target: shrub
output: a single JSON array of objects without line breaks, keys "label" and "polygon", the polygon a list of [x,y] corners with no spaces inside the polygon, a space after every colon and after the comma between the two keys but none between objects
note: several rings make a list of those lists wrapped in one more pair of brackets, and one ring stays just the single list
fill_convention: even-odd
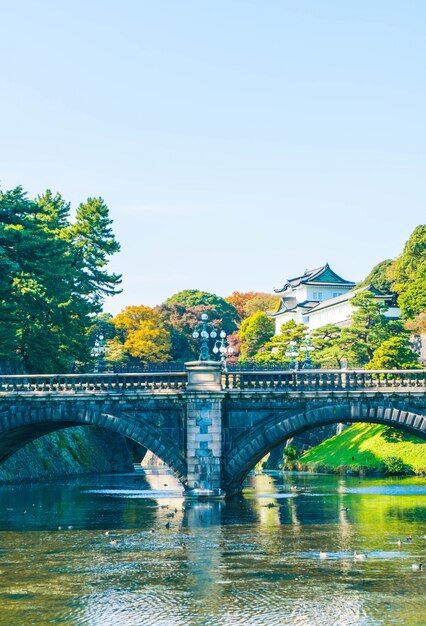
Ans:
[{"label": "shrub", "polygon": [[411,473],[411,468],[404,463],[401,458],[394,456],[388,456],[383,458],[383,465],[385,470],[387,474],[394,475],[402,475]]}]

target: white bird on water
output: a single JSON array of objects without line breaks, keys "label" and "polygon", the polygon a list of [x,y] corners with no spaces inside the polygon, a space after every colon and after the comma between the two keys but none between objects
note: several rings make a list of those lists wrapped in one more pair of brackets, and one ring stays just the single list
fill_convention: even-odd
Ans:
[{"label": "white bird on water", "polygon": [[417,564],[412,564],[411,569],[414,571],[418,571],[423,570],[423,563],[419,563]]}]

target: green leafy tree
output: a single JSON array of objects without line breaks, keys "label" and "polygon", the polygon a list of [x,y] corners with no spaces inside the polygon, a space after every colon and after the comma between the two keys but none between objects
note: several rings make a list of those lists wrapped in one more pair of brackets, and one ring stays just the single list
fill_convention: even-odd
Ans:
[{"label": "green leafy tree", "polygon": [[262,364],[288,364],[291,358],[286,354],[290,349],[290,342],[294,343],[293,349],[298,353],[308,328],[302,324],[298,324],[292,320],[290,320],[282,325],[280,330],[280,334],[272,336],[258,351],[254,358],[255,362]]},{"label": "green leafy tree", "polygon": [[422,313],[426,308],[426,261],[424,264],[420,265],[409,281],[405,284],[398,299],[398,303],[405,318],[411,320]]},{"label": "green leafy tree", "polygon": [[342,328],[332,324],[328,324],[312,331],[311,336],[312,341],[315,348],[315,359],[323,367],[328,368],[332,368],[336,367],[341,368],[346,358],[345,356],[347,347],[342,339]]},{"label": "green leafy tree", "polygon": [[109,217],[109,210],[102,198],[89,198],[86,202],[79,205],[76,215],[76,220],[70,229],[70,234],[74,249],[74,264],[79,271],[77,275],[76,286],[77,292],[88,301],[94,311],[100,312],[105,297],[120,293],[118,286],[121,282],[121,276],[107,271],[106,267],[110,256],[120,250],[120,246],[116,239],[111,227],[112,221]]},{"label": "green leafy tree", "polygon": [[54,196],[49,192],[33,201],[28,200],[21,187],[0,195],[0,218],[2,247],[4,251],[3,257],[9,269],[6,280],[8,284],[1,308],[0,318],[7,312],[13,316],[14,328],[8,327],[10,334],[7,350],[12,358],[22,363],[26,371],[49,371],[66,370],[71,364],[71,353],[82,354],[81,343],[77,341],[76,335],[80,329],[80,318],[69,315],[68,311],[73,304],[71,249],[65,235],[68,227],[67,215],[70,209],[59,196]]},{"label": "green leafy tree", "polygon": [[185,290],[175,294],[166,300],[164,304],[169,305],[179,304],[184,306],[188,311],[197,307],[204,307],[204,311],[210,311],[211,315],[210,320],[220,320],[223,328],[228,334],[236,330],[239,321],[239,316],[237,311],[234,306],[221,297],[207,292],[195,290]]},{"label": "green leafy tree", "polygon": [[259,311],[243,321],[240,327],[239,336],[241,342],[240,353],[240,360],[249,360],[253,359],[259,350],[264,348],[265,344],[270,340],[274,333],[274,323],[263,311]]},{"label": "green leafy tree", "polygon": [[[22,367],[29,372],[54,372],[71,370],[75,361],[86,362],[90,359],[90,348],[87,338],[94,314],[100,305],[95,277],[92,281],[93,293],[87,288],[87,278],[91,270],[82,260],[82,247],[77,247],[73,234],[74,225],[70,224],[69,217],[70,208],[60,195],[48,191],[34,200],[29,200],[20,186],[13,190],[0,193],[0,359],[15,362],[17,368]],[[80,291],[78,287],[84,284],[86,289]]]},{"label": "green leafy tree", "polygon": [[382,301],[377,299],[373,293],[369,291],[364,291],[357,294],[351,301],[353,308],[351,323],[349,327],[342,329],[339,339],[340,346],[346,350],[348,361],[352,364],[358,366],[364,365],[370,361],[373,356],[374,351],[394,332],[404,332],[402,324],[392,323],[385,317],[384,313],[388,307]]},{"label": "green leafy tree", "polygon": [[36,207],[29,204],[20,186],[12,190],[0,193],[0,358],[3,364],[8,361],[12,367],[19,361],[17,352],[18,344],[17,335],[19,327],[15,289],[13,283],[15,276],[20,272],[20,254],[18,248],[24,229],[24,224],[30,214],[36,212]]},{"label": "green leafy tree", "polygon": [[398,303],[401,309],[403,316],[407,319],[412,319],[417,315],[423,312],[426,307],[426,225],[419,225],[415,229],[405,245],[403,251],[394,264],[392,269],[393,289],[399,294]]},{"label": "green leafy tree", "polygon": [[361,291],[351,300],[353,311],[350,326],[342,328],[332,325],[327,325],[313,331],[311,336],[315,349],[315,360],[321,363],[322,367],[342,367],[345,361],[352,367],[363,367],[371,361],[377,349],[385,342],[394,337],[400,337],[405,340],[410,333],[399,320],[391,320],[384,315],[387,305],[375,297],[374,293],[370,291]]},{"label": "green leafy tree", "polygon": [[371,360],[366,367],[369,369],[411,369],[419,367],[418,360],[418,356],[411,348],[407,337],[398,337],[394,336],[386,340],[375,350]]},{"label": "green leafy tree", "polygon": [[388,259],[382,261],[375,266],[364,280],[355,287],[357,289],[371,285],[382,293],[387,294],[395,293],[392,286],[392,277],[394,262],[395,261]]},{"label": "green leafy tree", "polygon": [[193,290],[186,290],[175,294],[157,309],[164,321],[165,328],[169,331],[172,343],[171,356],[173,360],[183,361],[197,358],[200,350],[199,341],[194,340],[192,336],[195,327],[199,322],[202,313],[206,313],[211,324],[217,329],[224,329],[228,336],[235,332],[239,318],[237,311],[233,306],[221,297],[201,291]]},{"label": "green leafy tree", "polygon": [[105,341],[110,342],[116,338],[117,330],[113,321],[113,315],[109,313],[102,313],[95,316],[92,320],[91,326],[87,336],[88,340],[88,345],[93,348],[96,340],[101,336],[103,337]]}]

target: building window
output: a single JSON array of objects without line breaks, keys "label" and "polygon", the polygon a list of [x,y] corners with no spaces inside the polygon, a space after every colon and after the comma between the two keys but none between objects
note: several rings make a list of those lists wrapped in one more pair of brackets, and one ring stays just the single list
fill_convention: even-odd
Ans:
[{"label": "building window", "polygon": [[322,298],[322,292],[318,292],[318,300],[320,300],[321,302]]},{"label": "building window", "polygon": [[338,295],[338,293],[334,292],[333,294],[333,298],[337,297]]},{"label": "building window", "polygon": [[313,292],[313,299],[316,300],[317,300],[317,292]]}]

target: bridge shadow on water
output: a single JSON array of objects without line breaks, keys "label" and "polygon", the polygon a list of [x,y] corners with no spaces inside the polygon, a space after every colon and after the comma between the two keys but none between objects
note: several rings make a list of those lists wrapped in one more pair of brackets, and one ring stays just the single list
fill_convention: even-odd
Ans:
[{"label": "bridge shadow on water", "polygon": [[[111,530],[137,529],[141,531],[180,531],[187,529],[203,531],[235,525],[256,525],[271,527],[290,526],[295,533],[303,526],[314,524],[341,524],[367,515],[371,524],[371,517],[380,517],[379,512],[374,511],[374,495],[387,496],[389,501],[385,517],[395,518],[395,496],[404,496],[404,515],[410,517],[410,508],[418,508],[418,496],[426,496],[425,479],[412,477],[405,479],[366,479],[297,473],[272,473],[249,477],[244,492],[225,500],[211,500],[207,501],[185,498],[182,486],[169,469],[141,469],[134,474],[107,475],[75,477],[52,483],[42,483],[6,485],[0,488],[0,530]],[[398,500],[398,511],[402,504]]]}]

